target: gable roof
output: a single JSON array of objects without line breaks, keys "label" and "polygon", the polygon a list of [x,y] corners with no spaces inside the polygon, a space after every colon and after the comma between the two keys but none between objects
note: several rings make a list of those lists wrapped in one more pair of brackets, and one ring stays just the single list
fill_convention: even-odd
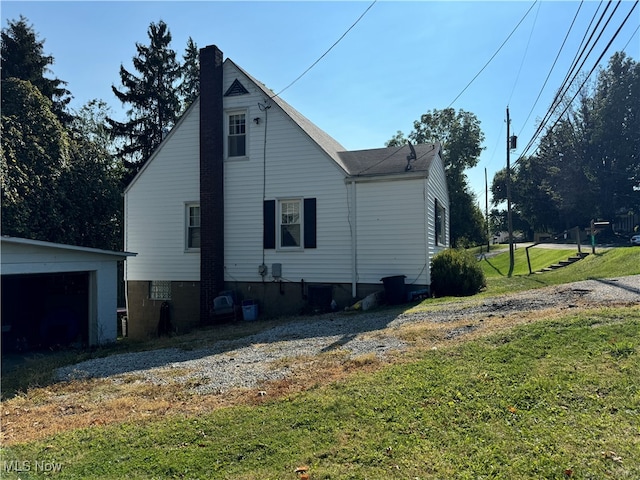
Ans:
[{"label": "gable roof", "polygon": [[349,151],[332,137],[321,129],[272,91],[228,58],[224,62],[230,62],[237,70],[241,72],[262,91],[267,98],[277,104],[309,137],[313,141],[350,176],[361,177],[369,177],[411,173],[427,173],[435,156],[440,153],[440,144],[422,144],[414,146],[417,158],[410,162],[411,168],[407,170],[408,157],[411,152],[409,146],[393,147],[353,151]]},{"label": "gable roof", "polygon": [[410,145],[403,145],[399,147],[393,147],[353,151],[338,152],[350,176],[357,177],[369,177],[385,175],[399,175],[411,173],[427,173],[431,167],[432,161],[440,151],[440,144],[419,144],[413,146],[416,159],[412,158]]},{"label": "gable roof", "polygon": [[[411,162],[411,170],[406,170],[410,149],[408,145],[393,147],[353,151],[349,151],[331,136],[312,122],[259,81],[230,59],[226,58],[223,63],[228,62],[251,81],[268,99],[278,105],[285,114],[315,143],[348,175],[354,177],[368,177],[422,173],[427,174],[435,155],[440,153],[440,144],[424,144],[414,145],[417,159]],[[199,95],[186,112],[181,116],[165,138],[125,189],[125,194],[129,191],[149,165],[154,158],[188,115],[189,111],[199,104]],[[238,94],[240,88],[247,91],[236,79],[226,93]]]},{"label": "gable roof", "polygon": [[228,58],[224,62],[228,62],[245,75],[258,89],[262,91],[267,98],[279,106],[284,112],[287,115],[332,159],[346,172],[348,171],[339,153],[347,150],[343,146],[332,137],[317,126],[280,97],[275,95],[275,93],[267,88],[260,82]]}]

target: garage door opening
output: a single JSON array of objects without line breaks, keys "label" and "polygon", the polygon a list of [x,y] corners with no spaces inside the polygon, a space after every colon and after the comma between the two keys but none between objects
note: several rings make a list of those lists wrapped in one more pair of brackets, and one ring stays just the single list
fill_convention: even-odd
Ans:
[{"label": "garage door opening", "polygon": [[69,273],[18,275],[2,275],[2,300],[1,305],[2,339],[3,352],[26,352],[69,347],[86,347],[89,342],[89,272],[73,272]]}]

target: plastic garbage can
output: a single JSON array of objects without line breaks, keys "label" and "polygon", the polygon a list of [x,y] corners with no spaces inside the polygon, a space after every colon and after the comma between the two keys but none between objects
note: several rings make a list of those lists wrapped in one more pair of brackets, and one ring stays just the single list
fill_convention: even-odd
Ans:
[{"label": "plastic garbage can", "polygon": [[405,300],[405,282],[404,284],[405,275],[396,275],[382,278],[381,281],[383,282],[385,291],[385,295],[387,303],[391,305],[395,305],[403,303]]}]

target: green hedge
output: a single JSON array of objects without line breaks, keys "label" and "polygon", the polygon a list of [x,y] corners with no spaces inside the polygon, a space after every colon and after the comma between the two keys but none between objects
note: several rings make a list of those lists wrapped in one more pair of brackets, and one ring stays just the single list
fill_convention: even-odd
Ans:
[{"label": "green hedge", "polygon": [[474,256],[468,251],[461,249],[447,249],[433,257],[431,271],[431,290],[433,295],[438,297],[449,296],[469,296],[477,293],[486,286],[486,279],[480,265]]}]

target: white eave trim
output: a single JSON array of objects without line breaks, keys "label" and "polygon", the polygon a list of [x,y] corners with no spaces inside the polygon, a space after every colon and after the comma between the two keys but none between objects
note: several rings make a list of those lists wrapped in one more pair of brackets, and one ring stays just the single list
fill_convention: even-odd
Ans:
[{"label": "white eave trim", "polygon": [[56,243],[8,236],[2,236],[0,239],[2,243],[6,243],[10,244],[34,246],[64,250],[112,256],[122,258],[136,256],[138,253],[126,252],[120,252],[87,247]]}]

